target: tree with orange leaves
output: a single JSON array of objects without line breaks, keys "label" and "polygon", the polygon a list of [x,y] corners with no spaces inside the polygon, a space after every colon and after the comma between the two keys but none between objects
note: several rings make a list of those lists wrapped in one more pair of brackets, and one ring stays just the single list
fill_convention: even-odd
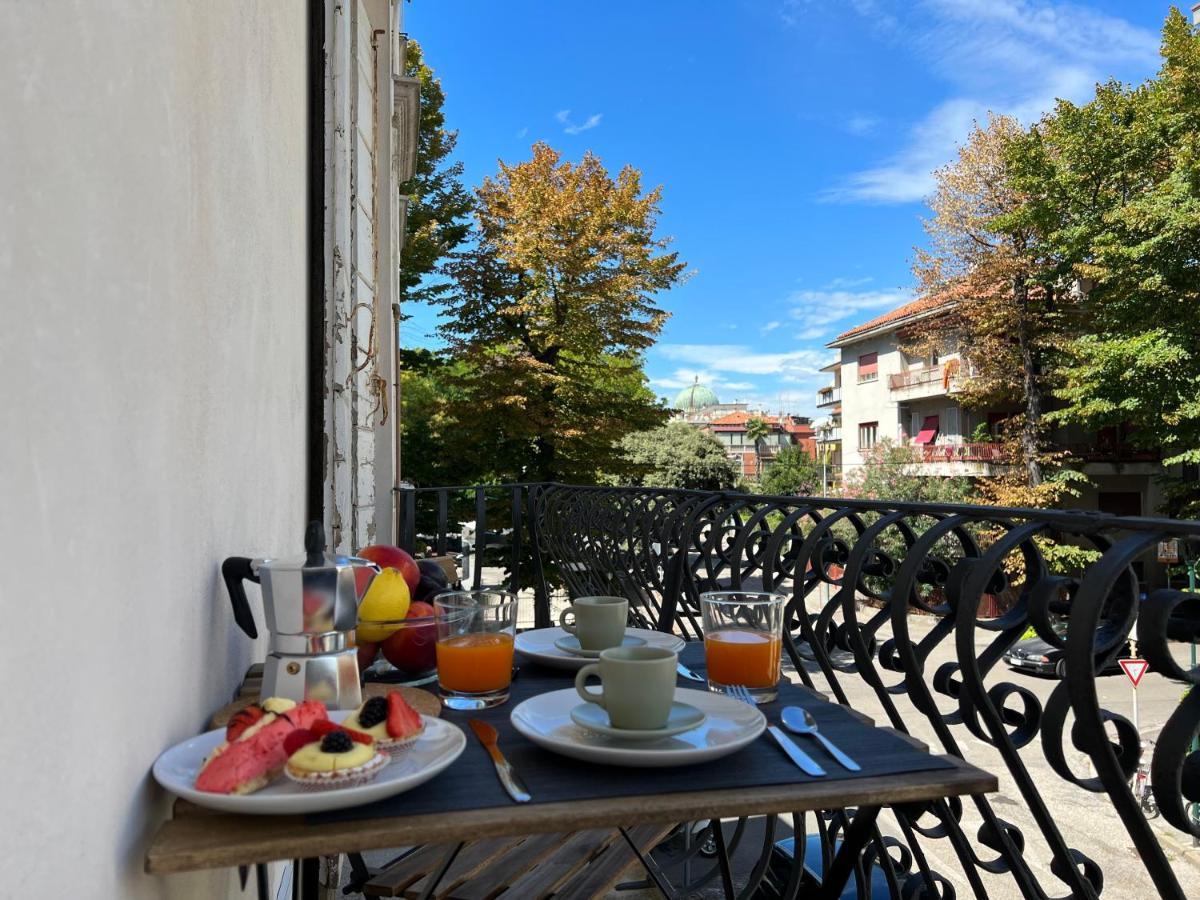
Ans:
[{"label": "tree with orange leaves", "polygon": [[[906,341],[911,351],[923,353],[950,345],[961,350],[969,373],[963,380],[962,400],[969,408],[1018,403],[1021,411],[1010,420],[1009,451],[1018,467],[1015,477],[998,479],[995,488],[1007,485],[1005,500],[1019,499],[1037,505],[1054,498],[1040,495],[1059,491],[1045,482],[1048,456],[1043,445],[1045,400],[1051,388],[1050,379],[1066,320],[1074,304],[1073,295],[1047,275],[1051,268],[1034,229],[1011,214],[1022,206],[1023,198],[1014,190],[1006,161],[1006,148],[1025,135],[1018,123],[1009,117],[991,116],[986,126],[976,126],[954,162],[936,172],[936,189],[929,202],[933,215],[924,222],[930,246],[918,250],[914,270],[921,293],[946,300],[946,312],[917,325]],[[1023,488],[1025,496],[1010,496]]]}]

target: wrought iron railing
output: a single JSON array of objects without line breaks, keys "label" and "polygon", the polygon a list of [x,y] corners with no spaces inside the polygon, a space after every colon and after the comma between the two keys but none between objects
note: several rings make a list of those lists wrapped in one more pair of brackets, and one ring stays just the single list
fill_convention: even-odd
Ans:
[{"label": "wrought iron railing", "polygon": [[[1200,836],[1186,806],[1200,801],[1200,752],[1190,749],[1200,729],[1200,690],[1187,693],[1164,723],[1150,759],[1151,779],[1165,833],[1149,824],[1129,786],[1144,749],[1137,728],[1124,712],[1101,703],[1097,674],[1109,668],[1132,636],[1151,669],[1185,689],[1200,683],[1200,668],[1185,669],[1179,644],[1200,639],[1200,596],[1169,588],[1153,569],[1156,544],[1171,537],[1200,548],[1200,522],[1116,517],[1086,511],[1013,509],[642,489],[535,484],[404,492],[405,536],[412,547],[422,520],[444,530],[455,503],[474,504],[479,534],[486,533],[489,510],[502,517],[510,539],[493,550],[512,587],[535,589],[539,623],[549,624],[549,579],[560,580],[571,594],[620,593],[630,598],[641,623],[699,637],[699,594],[714,587],[760,586],[790,595],[785,642],[791,663],[803,682],[861,710],[869,697],[885,723],[1001,775],[1003,797],[976,797],[890,811],[893,819],[878,828],[863,865],[883,871],[893,897],[1100,897],[1107,877],[1120,885],[1105,896],[1152,895],[1182,899],[1187,889],[1160,841],[1160,834]],[[1030,630],[1065,654],[1065,675],[1042,699],[1001,665],[1002,655]],[[1079,572],[1054,571],[1048,546],[1087,547],[1096,558]],[[1126,834],[1137,855],[1111,852],[1114,832]],[[989,618],[980,614],[996,596],[1008,597],[1007,611]]]}]

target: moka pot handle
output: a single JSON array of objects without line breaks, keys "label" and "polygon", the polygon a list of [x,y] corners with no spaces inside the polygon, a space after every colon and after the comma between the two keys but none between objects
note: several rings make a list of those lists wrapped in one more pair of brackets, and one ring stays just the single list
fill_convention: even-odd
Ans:
[{"label": "moka pot handle", "polygon": [[258,637],[255,621],[245,593],[243,582],[247,580],[260,584],[260,579],[253,567],[251,558],[242,557],[229,557],[222,563],[222,575],[230,596],[235,622],[252,640]]}]

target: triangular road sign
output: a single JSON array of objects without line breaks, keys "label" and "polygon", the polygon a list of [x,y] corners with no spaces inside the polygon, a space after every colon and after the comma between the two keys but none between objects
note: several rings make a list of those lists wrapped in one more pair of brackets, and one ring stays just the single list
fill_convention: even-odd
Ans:
[{"label": "triangular road sign", "polygon": [[1139,683],[1149,668],[1149,662],[1143,659],[1131,658],[1117,660],[1119,664],[1135,689],[1138,687]]}]

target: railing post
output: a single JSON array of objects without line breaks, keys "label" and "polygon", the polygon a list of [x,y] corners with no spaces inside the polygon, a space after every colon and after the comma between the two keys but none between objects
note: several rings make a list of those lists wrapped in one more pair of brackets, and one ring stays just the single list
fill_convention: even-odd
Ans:
[{"label": "railing post", "polygon": [[399,546],[409,552],[415,554],[416,526],[416,490],[410,486],[399,489],[402,495],[402,506],[403,510],[401,526],[398,538]]},{"label": "railing post", "polygon": [[511,490],[511,509],[512,531],[510,589],[515,595],[520,593],[520,567],[522,551],[522,539],[521,534],[523,526],[522,505],[522,493],[523,489],[521,485],[514,485]]},{"label": "railing post", "polygon": [[526,517],[528,521],[533,565],[533,584],[535,607],[535,628],[551,628],[550,599],[548,587],[546,583],[542,557],[542,543],[538,519],[538,510],[537,505],[540,501],[540,495],[545,491],[545,484],[530,485],[526,493]]},{"label": "railing post", "polygon": [[439,557],[446,555],[447,549],[448,509],[449,490],[444,488],[439,488],[437,494],[437,529],[436,552]]},{"label": "railing post", "polygon": [[482,571],[486,547],[486,495],[484,486],[476,486],[475,491],[475,557],[473,563],[472,581],[474,589],[480,589],[482,582]]}]

